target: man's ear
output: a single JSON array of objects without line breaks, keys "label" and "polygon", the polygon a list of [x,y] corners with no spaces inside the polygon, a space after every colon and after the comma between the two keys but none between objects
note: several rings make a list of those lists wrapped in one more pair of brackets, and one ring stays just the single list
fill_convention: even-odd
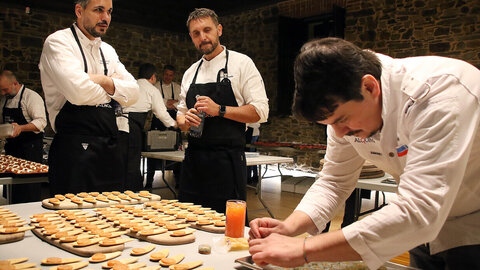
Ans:
[{"label": "man's ear", "polygon": [[75,6],[75,13],[77,17],[78,18],[82,16],[83,8],[82,9],[81,5],[77,4]]},{"label": "man's ear", "polygon": [[222,36],[223,26],[220,24],[218,24],[217,28],[218,34],[218,36]]},{"label": "man's ear", "polygon": [[380,82],[373,76],[369,74],[367,74],[362,77],[361,88],[369,92],[372,96],[377,97],[381,95],[381,91]]}]

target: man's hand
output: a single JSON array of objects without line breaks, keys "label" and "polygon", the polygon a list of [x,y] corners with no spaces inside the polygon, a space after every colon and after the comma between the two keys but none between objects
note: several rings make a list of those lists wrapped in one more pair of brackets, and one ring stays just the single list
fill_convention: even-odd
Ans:
[{"label": "man's hand", "polygon": [[253,261],[260,266],[264,266],[268,264],[271,264],[283,267],[293,267],[305,265],[305,260],[303,256],[303,238],[289,237],[274,233],[263,239],[255,239],[249,241],[249,251],[252,256]]},{"label": "man's hand", "polygon": [[23,131],[22,126],[21,126],[16,123],[12,123],[13,127],[13,133],[11,137],[13,138],[19,136],[22,132]]},{"label": "man's hand", "polygon": [[250,228],[249,235],[249,240],[268,237],[270,234],[275,233],[286,235],[290,235],[284,223],[284,222],[275,219],[269,218],[258,218],[253,220],[249,224]]},{"label": "man's hand", "polygon": [[210,97],[204,96],[199,96],[194,106],[194,108],[198,111],[202,111],[211,116],[218,116],[219,114],[220,105],[216,104]]},{"label": "man's hand", "polygon": [[167,101],[167,106],[166,104],[167,109],[176,109],[175,104],[178,103],[178,100],[170,99],[168,100]]},{"label": "man's hand", "polygon": [[112,77],[110,77],[100,74],[88,74],[91,80],[95,83],[99,84],[109,95],[113,95],[115,92],[115,86],[113,82],[112,78],[118,78],[119,76],[115,74],[112,75]]},{"label": "man's hand", "polygon": [[188,110],[185,115],[185,124],[189,126],[187,127],[193,126],[197,127],[200,125],[201,121],[200,117],[197,114],[199,113],[196,109],[192,108]]}]

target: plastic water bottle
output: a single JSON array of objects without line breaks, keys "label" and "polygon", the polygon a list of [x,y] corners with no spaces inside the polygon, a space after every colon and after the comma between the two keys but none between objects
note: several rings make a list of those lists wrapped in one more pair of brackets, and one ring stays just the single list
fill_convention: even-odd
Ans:
[{"label": "plastic water bottle", "polygon": [[[196,138],[200,138],[202,135],[204,123],[204,121],[206,113],[204,112],[200,112],[196,115],[200,118],[200,123],[197,127],[193,126],[190,127],[189,135]],[[199,95],[197,95],[196,97],[198,100]]]}]

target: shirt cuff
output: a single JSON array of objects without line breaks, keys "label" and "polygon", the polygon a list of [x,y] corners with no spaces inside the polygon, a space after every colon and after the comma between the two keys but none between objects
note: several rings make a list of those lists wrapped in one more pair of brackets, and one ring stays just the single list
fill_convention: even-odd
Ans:
[{"label": "shirt cuff", "polygon": [[316,230],[312,230],[314,229],[308,231],[309,234],[314,235],[318,233],[318,232],[322,232],[325,227],[326,223],[327,222],[322,222],[318,215],[315,214],[315,210],[311,209],[308,209],[311,207],[303,207],[300,205],[298,205],[294,211],[300,211],[304,213],[308,216],[310,217],[310,218],[314,223],[316,227]]},{"label": "shirt cuff", "polygon": [[43,132],[46,125],[47,124],[43,121],[34,119],[29,123],[31,123],[40,131],[32,131],[36,134]]},{"label": "shirt cuff", "polygon": [[371,250],[363,238],[358,229],[358,224],[352,224],[341,229],[347,241],[352,248],[360,255],[362,259],[367,265],[370,269],[377,269],[385,263],[377,257],[375,253]]}]

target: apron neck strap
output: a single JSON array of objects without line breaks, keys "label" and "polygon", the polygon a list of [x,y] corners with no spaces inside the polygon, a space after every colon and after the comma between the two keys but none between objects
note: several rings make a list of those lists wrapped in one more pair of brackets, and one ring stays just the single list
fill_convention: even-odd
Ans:
[{"label": "apron neck strap", "polygon": [[[85,73],[88,73],[88,68],[86,58],[84,53],[82,47],[75,29],[74,25],[73,24],[70,28],[78,46],[79,46],[80,52],[81,52],[84,64],[84,69]],[[99,48],[104,68],[104,75],[107,76],[108,74],[108,70],[106,64],[105,58],[101,48]]]},{"label": "apron neck strap", "polygon": [[[228,67],[229,53],[227,49],[225,47],[226,53],[226,60],[224,68],[220,69],[217,74],[217,83],[220,82],[220,74],[223,73],[223,77],[226,78],[228,77]],[[194,77],[192,81],[192,85],[196,83],[196,79],[200,68],[203,62],[203,57],[196,70]],[[172,90],[173,92],[173,87]]]}]

